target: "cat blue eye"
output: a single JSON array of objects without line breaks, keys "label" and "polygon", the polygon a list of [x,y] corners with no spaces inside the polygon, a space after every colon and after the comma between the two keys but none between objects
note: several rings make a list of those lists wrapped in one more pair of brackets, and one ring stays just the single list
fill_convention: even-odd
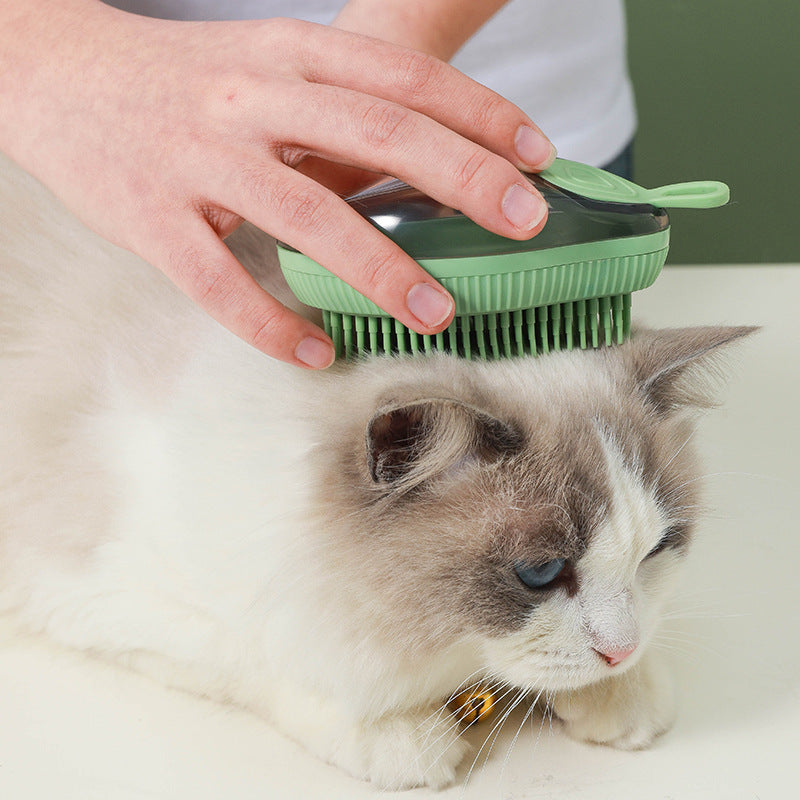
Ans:
[{"label": "cat blue eye", "polygon": [[515,567],[516,573],[522,582],[527,586],[531,588],[542,588],[548,585],[560,575],[565,565],[565,559],[559,558],[548,561],[542,564],[534,565],[527,564],[523,562],[516,562]]}]

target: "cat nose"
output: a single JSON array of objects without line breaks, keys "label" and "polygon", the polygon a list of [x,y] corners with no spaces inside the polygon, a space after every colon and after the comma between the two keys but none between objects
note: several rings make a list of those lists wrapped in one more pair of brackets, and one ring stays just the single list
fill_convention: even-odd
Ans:
[{"label": "cat nose", "polygon": [[622,662],[635,651],[637,645],[634,645],[623,649],[607,651],[594,650],[612,667]]}]

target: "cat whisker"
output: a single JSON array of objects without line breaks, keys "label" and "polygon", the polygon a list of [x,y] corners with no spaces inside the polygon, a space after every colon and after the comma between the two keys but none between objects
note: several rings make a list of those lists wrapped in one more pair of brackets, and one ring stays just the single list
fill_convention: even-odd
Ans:
[{"label": "cat whisker", "polygon": [[[462,723],[460,719],[454,715],[454,723],[449,726],[445,731],[441,733],[428,745],[428,740],[435,727],[435,723],[431,725],[431,729],[423,742],[423,749],[418,758],[423,756],[430,749],[438,743],[443,737],[447,735],[455,728],[459,727]],[[515,690],[515,687],[509,685],[505,692],[495,699],[495,703],[501,702],[509,694]],[[478,720],[476,720],[468,724],[463,728],[466,730]],[[436,763],[437,759],[431,766]]]},{"label": "cat whisker", "polygon": [[488,761],[498,736],[503,725],[513,711],[525,698],[528,694],[527,690],[523,689],[519,689],[517,694],[495,723],[485,738],[474,758],[464,782],[464,791],[466,788],[472,774],[486,745],[489,744],[489,747],[484,758],[484,768]]},{"label": "cat whisker", "polygon": [[735,476],[757,478],[774,479],[774,476],[763,475],[759,474],[734,471],[708,473],[694,477],[682,483],[668,492],[664,497],[664,501],[668,501],[675,493],[688,486],[698,482],[703,482],[711,478],[729,476]]},{"label": "cat whisker", "polygon": [[544,690],[540,690],[536,696],[531,702],[529,707],[525,713],[522,720],[515,733],[509,746],[500,771],[499,781],[502,781],[505,770],[523,727],[528,719],[531,718],[537,702],[541,696]]},{"label": "cat whisker", "polygon": [[[433,731],[434,725],[431,729],[423,742],[422,749],[416,757],[414,761],[419,762],[434,747],[444,738],[460,728],[462,724],[460,719],[454,716],[453,720],[449,726],[437,736],[434,740],[429,743],[427,741]],[[428,766],[429,769],[436,765],[446,752],[446,747]],[[467,725],[452,738],[458,739],[470,725]]]},{"label": "cat whisker", "polygon": [[[459,727],[463,723],[457,717],[455,721],[432,742],[426,745],[418,755],[416,759],[418,761],[443,738]],[[499,703],[508,695],[515,691],[515,687],[509,685],[506,691],[499,697],[495,699],[495,703]],[[446,754],[447,747],[428,765],[428,770],[436,765],[441,758]],[[464,726],[454,740],[479,721],[477,718]],[[519,701],[515,699],[512,703],[511,708]],[[508,712],[504,712],[506,717]]]},{"label": "cat whisker", "polygon": [[662,650],[669,650],[686,654],[695,657],[699,657],[700,653],[697,651],[703,651],[720,658],[724,658],[724,654],[718,650],[710,646],[704,641],[698,638],[658,635],[651,641],[650,645]]},{"label": "cat whisker", "polygon": [[654,642],[652,646],[653,651],[657,651],[661,653],[668,653],[684,662],[696,665],[701,662],[701,654],[688,648],[666,643]]},{"label": "cat whisker", "polygon": [[[484,683],[485,677],[477,677],[472,683],[468,684],[468,682],[477,675],[481,675],[484,671],[482,667],[472,673],[463,680],[456,689],[452,692],[438,709],[430,714],[424,719],[419,724],[415,729],[415,732],[435,717],[434,725],[447,709],[448,705],[460,694],[471,690],[480,686]],[[495,684],[490,684],[487,688],[491,691],[495,691],[497,687]],[[502,682],[497,683],[499,686]]]},{"label": "cat whisker", "polygon": [[[452,712],[449,707],[451,702],[461,693],[480,687],[494,695],[505,689],[504,693],[495,698],[495,702],[507,695],[513,688],[504,681],[496,681],[487,685],[480,679],[464,689],[460,689],[453,693],[442,705],[415,728],[415,732],[429,723],[430,728],[423,742],[423,747],[427,748],[427,742],[442,717]],[[454,720],[457,725],[463,722],[454,714]],[[467,723],[464,730],[470,727],[472,723]],[[434,745],[440,736],[430,746]],[[452,726],[443,735],[448,733]]]},{"label": "cat whisker", "polygon": [[545,705],[542,716],[539,732],[537,735],[537,744],[544,726],[545,717],[548,722],[548,728],[551,735],[553,731],[554,707],[555,692],[547,692],[545,698]]},{"label": "cat whisker", "polygon": [[713,595],[714,599],[719,599],[719,593],[717,588],[712,586],[704,586],[700,587],[696,585],[691,585],[681,590],[680,596],[670,601],[669,606],[677,609],[679,603],[683,603],[688,600],[701,599],[705,602],[709,595]]},{"label": "cat whisker", "polygon": [[723,613],[714,611],[710,609],[697,608],[665,613],[661,616],[661,621],[664,622],[671,620],[686,620],[701,619],[708,620],[739,619],[746,618],[751,615],[743,612],[733,613],[727,612]]},{"label": "cat whisker", "polygon": [[[544,726],[545,720],[547,719],[552,734],[552,727],[553,716],[552,707],[552,700],[554,693],[545,689],[540,689],[533,698],[510,744],[500,772],[499,783],[501,782],[504,772],[520,734],[527,720],[531,720],[531,735],[536,735],[533,739],[532,750],[536,751]],[[535,731],[533,725],[534,713],[544,693],[545,699],[545,706],[542,712],[538,731]],[[484,762],[484,770],[488,759],[488,755]]]},{"label": "cat whisker", "polygon": [[[670,522],[674,524],[680,522],[685,523],[689,523],[693,521],[697,513],[707,513],[707,505],[700,503],[693,504],[685,504],[678,506],[673,506],[670,510]],[[681,514],[689,514],[685,517],[678,516]]]},{"label": "cat whisker", "polygon": [[681,445],[661,469],[662,473],[666,471],[666,470],[673,462],[686,446],[694,437],[696,434],[698,429],[694,428],[689,435]]},{"label": "cat whisker", "polygon": [[[683,601],[680,605],[674,604],[661,612],[660,617],[661,624],[674,620],[689,620],[698,619],[717,620],[746,618],[752,615],[748,612],[733,611],[723,608],[715,608],[709,600],[708,594],[714,591],[716,600],[716,589],[710,588],[706,590],[697,590],[692,593],[684,593],[681,599]],[[702,601],[690,605],[687,601],[695,599]]]}]

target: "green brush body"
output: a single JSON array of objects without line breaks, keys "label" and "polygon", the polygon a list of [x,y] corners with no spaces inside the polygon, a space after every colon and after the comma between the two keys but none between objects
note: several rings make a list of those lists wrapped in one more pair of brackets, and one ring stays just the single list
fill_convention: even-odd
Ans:
[{"label": "green brush body", "polygon": [[461,214],[397,180],[385,183],[349,198],[348,203],[416,260],[454,296],[456,318],[444,332],[430,336],[416,334],[323,267],[292,248],[278,244],[279,261],[290,288],[302,302],[322,310],[325,329],[334,341],[337,355],[350,358],[365,354],[452,352],[467,358],[492,358],[531,355],[565,349],[584,349],[624,342],[630,334],[631,293],[654,283],[666,259],[669,245],[669,220],[661,204],[677,207],[711,207],[728,202],[728,188],[716,182],[690,183],[647,190],[596,168],[559,159],[548,171],[527,177],[544,196],[549,208],[548,222],[538,235],[527,241],[511,240],[488,232]]}]

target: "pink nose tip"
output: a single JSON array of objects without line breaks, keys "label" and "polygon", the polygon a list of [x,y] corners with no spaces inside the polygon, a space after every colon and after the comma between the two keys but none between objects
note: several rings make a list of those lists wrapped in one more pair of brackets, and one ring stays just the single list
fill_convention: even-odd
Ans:
[{"label": "pink nose tip", "polygon": [[596,650],[601,657],[612,667],[620,663],[633,653],[637,646],[634,645],[627,648],[613,651],[602,651]]}]

